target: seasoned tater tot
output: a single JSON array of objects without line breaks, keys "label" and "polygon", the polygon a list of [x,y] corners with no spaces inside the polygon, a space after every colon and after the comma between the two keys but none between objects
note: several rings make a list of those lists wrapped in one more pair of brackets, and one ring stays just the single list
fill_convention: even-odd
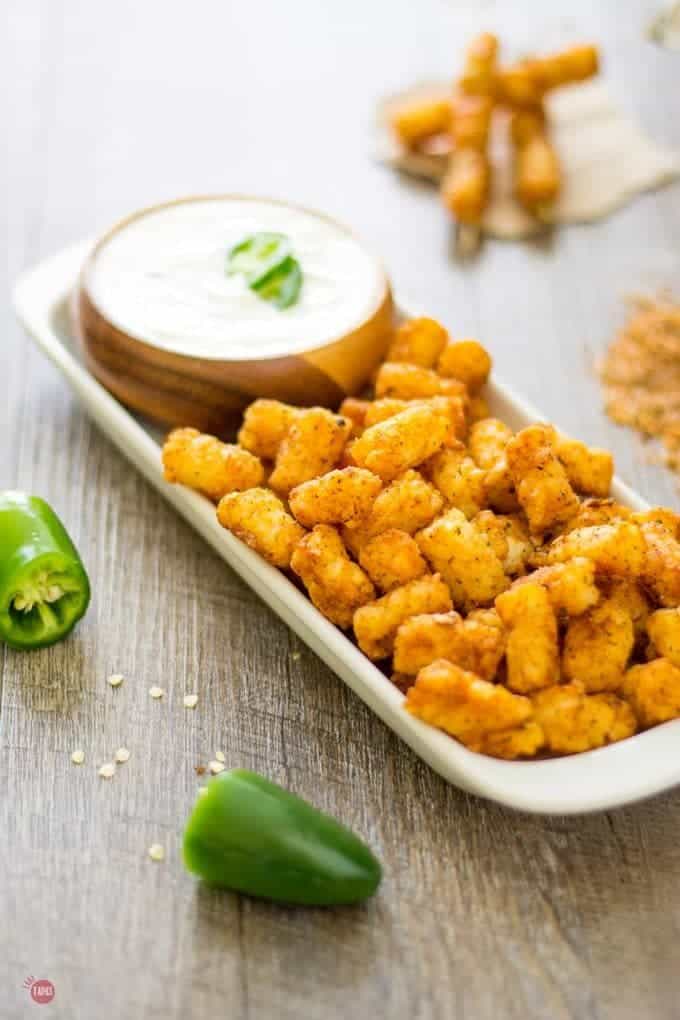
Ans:
[{"label": "seasoned tater tot", "polygon": [[443,378],[431,369],[403,362],[385,362],[378,371],[375,382],[375,398],[388,397],[407,400],[416,400],[440,395],[449,396],[466,396],[465,386],[459,380]]},{"label": "seasoned tater tot", "polygon": [[658,655],[666,659],[676,667],[680,667],[680,610],[676,608],[658,610],[650,615],[647,620],[646,627],[649,637]]},{"label": "seasoned tater tot", "polygon": [[408,470],[398,477],[382,490],[374,502],[370,515],[359,527],[343,528],[343,537],[353,553],[358,556],[360,548],[370,539],[390,529],[400,530],[412,534],[429,524],[437,515],[443,507],[443,498],[436,488],[424,479],[421,474],[414,470]]},{"label": "seasoned tater tot", "polygon": [[438,574],[425,576],[394,589],[375,601],[358,609],[354,615],[354,631],[360,648],[370,659],[377,660],[387,657],[392,653],[397,630],[404,620],[415,614],[447,612],[452,608],[449,590]]},{"label": "seasoned tater tot", "polygon": [[339,462],[351,431],[351,424],[348,419],[322,408],[300,410],[279,448],[274,469],[269,479],[270,487],[285,495],[296,486],[331,470]]},{"label": "seasoned tater tot", "polygon": [[465,447],[460,441],[436,453],[423,466],[423,470],[444,497],[449,505],[459,509],[468,517],[473,517],[485,504],[484,472],[479,469],[468,455]]},{"label": "seasoned tater tot", "polygon": [[674,607],[680,605],[680,544],[663,524],[648,522],[640,526],[645,548],[641,578],[644,585],[664,607]]},{"label": "seasoned tater tot", "polygon": [[371,402],[367,400],[363,400],[352,397],[347,397],[343,401],[339,409],[339,414],[350,421],[352,429],[351,435],[355,438],[361,435],[366,425],[366,415],[368,410],[371,406]]},{"label": "seasoned tater tot", "polygon": [[445,416],[449,422],[449,426],[445,440],[445,446],[456,446],[460,440],[464,438],[467,432],[467,412],[469,401],[468,395],[441,395],[426,399],[426,403],[435,411]]},{"label": "seasoned tater tot", "polygon": [[680,669],[668,660],[662,657],[647,663],[631,667],[624,676],[623,695],[630,704],[641,727],[646,728],[680,717]]},{"label": "seasoned tater tot", "polygon": [[477,530],[461,511],[454,508],[449,510],[427,527],[416,534],[416,539],[423,554],[450,587],[455,606],[466,610],[490,604],[499,593],[509,586],[509,581],[498,558],[484,533]]},{"label": "seasoned tater tot", "polygon": [[394,669],[403,673],[415,674],[422,668],[437,659],[444,658],[486,680],[493,680],[505,650],[504,628],[495,610],[475,610],[464,620],[455,612],[414,616],[404,622],[397,631],[394,650]]},{"label": "seasoned tater tot", "polygon": [[629,513],[631,520],[639,525],[648,524],[656,524],[665,527],[674,538],[680,539],[680,515],[668,508],[662,507],[655,507],[645,511]]},{"label": "seasoned tater tot", "polygon": [[347,523],[361,520],[368,515],[375,500],[382,487],[382,482],[377,476],[364,469],[350,466],[342,469],[337,469],[303,483],[292,490],[289,497],[290,508],[296,518],[304,527],[311,528],[317,524]]},{"label": "seasoned tater tot", "polygon": [[338,532],[328,525],[318,525],[298,543],[293,553],[290,564],[291,568],[301,578],[307,589],[312,602],[320,612],[339,627],[346,629],[351,626],[354,613],[359,607],[371,602],[375,596],[375,589],[363,570],[350,559]]},{"label": "seasoned tater tot", "polygon": [[522,573],[529,558],[533,551],[533,545],[530,540],[528,530],[522,518],[518,515],[499,515],[490,510],[483,510],[473,518],[473,523],[478,530],[485,532],[496,554],[501,561],[506,574],[512,576]]},{"label": "seasoned tater tot", "polygon": [[622,686],[623,678],[635,641],[633,621],[625,607],[615,600],[604,599],[591,609],[570,621],[565,635],[562,659],[563,676],[568,680],[581,682],[588,693],[617,690]]},{"label": "seasoned tater tot", "polygon": [[449,419],[450,425],[446,441],[447,445],[454,445],[465,436],[467,430],[466,411],[468,400],[463,396],[436,396],[416,401],[389,397],[379,399],[370,404],[365,416],[365,427],[369,427],[387,419],[413,406],[417,403],[425,403],[434,410],[443,414]]},{"label": "seasoned tater tot", "polygon": [[580,684],[572,683],[559,686],[552,686],[533,695],[534,719],[542,729],[546,739],[546,748],[553,752],[567,754],[590,750],[631,736],[637,729],[636,719],[630,705],[616,695],[611,693],[587,694]]},{"label": "seasoned tater tot", "polygon": [[264,476],[264,470],[259,458],[235,445],[223,443],[215,437],[191,428],[180,428],[171,432],[165,442],[162,452],[165,479],[170,482],[182,484],[201,492],[216,502],[227,493],[249,489],[260,485]]},{"label": "seasoned tater tot", "polygon": [[500,618],[508,630],[506,649],[507,684],[510,689],[519,693],[527,693],[546,687],[559,681],[559,657],[557,620],[546,589],[539,584],[530,583],[510,589],[498,597],[495,604]]},{"label": "seasoned tater tot", "polygon": [[645,556],[645,542],[639,527],[627,521],[621,521],[608,524],[579,528],[560,536],[553,541],[547,549],[546,558],[548,564],[563,562],[578,557],[584,557],[593,561],[598,575],[635,579],[641,575]]},{"label": "seasoned tater tot", "polygon": [[612,499],[596,499],[590,498],[583,501],[574,516],[563,526],[562,533],[566,533],[584,527],[589,527],[633,518],[630,510]]},{"label": "seasoned tater tot", "polygon": [[600,593],[595,583],[595,565],[590,559],[578,557],[565,562],[539,568],[514,582],[513,589],[528,583],[540,584],[546,589],[553,609],[558,613],[565,613],[570,617],[577,616],[589,609],[599,601]]},{"label": "seasoned tater tot", "polygon": [[455,379],[465,384],[471,393],[477,392],[487,382],[492,366],[491,358],[484,347],[475,340],[470,339],[449,342],[437,362],[437,372],[442,376]]},{"label": "seasoned tater tot", "polygon": [[514,481],[518,499],[527,516],[532,533],[540,534],[569,519],[578,509],[579,501],[569,482],[565,469],[554,452],[555,431],[551,426],[536,424],[523,429],[510,440],[506,448],[507,463]]},{"label": "seasoned tater tot", "polygon": [[482,745],[479,749],[483,753],[500,759],[511,760],[534,757],[545,746],[545,736],[539,724],[534,721],[528,721],[519,727],[485,735]]},{"label": "seasoned tater tot", "polygon": [[414,538],[402,530],[388,529],[366,542],[361,548],[359,554],[359,562],[378,589],[385,592],[416,579],[427,573],[427,565]]},{"label": "seasoned tater tot", "polygon": [[272,399],[257,399],[247,407],[244,413],[243,422],[237,438],[240,445],[254,454],[266,460],[274,460],[281,444],[294,420],[300,412],[300,409]]},{"label": "seasoned tater tot", "polygon": [[232,532],[242,541],[261,555],[271,564],[283,568],[288,568],[295,547],[305,534],[304,530],[286,510],[282,501],[269,489],[253,488],[241,493],[231,493],[222,498],[217,508],[217,516],[221,525]]},{"label": "seasoned tater tot", "polygon": [[415,405],[415,401],[392,397],[386,397],[375,400],[369,403],[364,422],[364,427],[367,428],[384,421],[405,410]]},{"label": "seasoned tater tot", "polygon": [[490,416],[490,409],[485,399],[478,394],[473,394],[469,397],[467,413],[468,425],[471,426],[477,422]]},{"label": "seasoned tater tot", "polygon": [[506,650],[506,631],[496,609],[478,609],[471,612],[460,623],[456,630],[455,640],[450,655],[450,660],[486,680],[491,680],[495,677]]},{"label": "seasoned tater tot", "polygon": [[447,613],[423,614],[411,616],[400,625],[395,636],[393,666],[395,671],[405,674],[416,674],[423,668],[438,659],[450,659],[449,653],[453,646],[455,631],[461,621],[461,616],[453,610]]},{"label": "seasoned tater tot", "polygon": [[505,453],[505,448],[514,434],[511,428],[497,418],[489,417],[478,421],[471,426],[468,441],[469,450],[472,457],[480,468],[487,470],[493,467]]},{"label": "seasoned tater tot", "polygon": [[444,327],[435,320],[427,317],[422,317],[409,320],[401,324],[396,331],[385,360],[389,362],[404,362],[430,369],[435,365],[448,340],[448,333]]},{"label": "seasoned tater tot", "polygon": [[432,135],[449,131],[452,114],[450,98],[437,95],[423,95],[409,99],[405,99],[394,106],[389,112],[389,119],[392,129],[403,144],[408,147],[414,147],[422,140]]},{"label": "seasoned tater tot", "polygon": [[419,671],[415,684],[407,690],[405,707],[412,715],[452,735],[473,750],[482,750],[486,735],[516,728],[529,720],[532,712],[531,703],[528,698],[513,694],[501,685],[491,684],[445,660],[437,660]]},{"label": "seasoned tater tot", "polygon": [[649,600],[638,584],[630,580],[621,580],[616,579],[603,583],[603,589],[608,599],[623,607],[632,619],[635,634],[637,640],[646,633],[647,623],[651,609]]},{"label": "seasoned tater tot", "polygon": [[352,456],[356,464],[374,472],[387,482],[408,469],[415,467],[437,452],[447,440],[450,426],[448,418],[425,404],[418,404],[382,422],[370,427],[353,443]]},{"label": "seasoned tater tot", "polygon": [[484,480],[485,500],[489,507],[500,513],[513,513],[521,510],[515,487],[513,476],[508,465],[506,456],[504,453],[491,468],[486,471]]},{"label": "seasoned tater tot", "polygon": [[564,437],[558,437],[556,448],[557,456],[564,466],[571,484],[578,492],[601,498],[607,497],[611,486],[614,468],[613,457],[609,452],[598,448],[590,448],[580,441]]}]

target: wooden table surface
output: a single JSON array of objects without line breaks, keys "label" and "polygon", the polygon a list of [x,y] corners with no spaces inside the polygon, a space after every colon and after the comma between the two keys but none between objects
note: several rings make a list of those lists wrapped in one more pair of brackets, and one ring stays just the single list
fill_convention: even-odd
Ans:
[{"label": "wooden table surface", "polygon": [[[3,214],[7,261],[0,348],[0,483],[44,495],[68,522],[92,574],[92,609],[72,640],[33,655],[1,650],[0,1017],[19,1018],[38,1009],[22,985],[27,975],[52,980],[56,993],[44,1016],[74,1020],[133,1018],[362,1018],[665,1020],[680,1015],[680,791],[610,814],[563,819],[522,816],[460,793],[429,770],[269,612],[89,423],[66,386],[14,323],[8,288],[21,269],[144,204],[186,193],[239,191],[282,196],[316,206],[354,225],[386,261],[397,286],[459,333],[479,335],[495,355],[498,372],[574,435],[614,448],[622,475],[651,500],[679,503],[672,478],[646,464],[633,437],[605,421],[591,367],[622,316],[621,295],[644,284],[669,283],[680,264],[680,190],[676,187],[645,196],[597,227],[562,230],[551,244],[487,244],[479,260],[461,268],[450,257],[450,231],[430,189],[399,179],[370,159],[370,126],[376,97],[414,79],[451,74],[466,39],[480,26],[498,29],[513,55],[582,37],[602,43],[610,88],[657,139],[680,147],[680,59],[642,38],[655,3],[579,0],[540,6],[531,3],[275,0],[88,4],[70,0],[5,0],[8,29],[0,73],[7,114],[0,174],[7,199]],[[291,787],[362,832],[384,861],[385,880],[375,900],[354,910],[291,910],[201,889],[180,865],[179,839],[199,783],[194,768],[221,747],[229,764],[255,768]],[[131,750],[131,760],[107,783],[96,770],[122,744]],[[152,863],[145,852],[153,841],[166,846],[165,863]],[[200,693],[195,712],[182,708],[184,692]],[[117,691],[105,683],[112,671],[128,678]],[[76,746],[87,752],[80,769],[69,760]],[[160,703],[147,694],[156,683],[167,691]]]}]

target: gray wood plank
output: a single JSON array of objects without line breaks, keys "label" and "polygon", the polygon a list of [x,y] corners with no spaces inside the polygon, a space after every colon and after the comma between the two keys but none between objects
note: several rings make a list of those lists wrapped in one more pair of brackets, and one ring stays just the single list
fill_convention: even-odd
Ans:
[{"label": "gray wood plank", "polygon": [[[680,146],[678,60],[641,40],[653,2],[563,3],[540,11],[531,3],[376,2],[185,5],[8,0],[6,46],[0,82],[8,107],[0,171],[7,256],[0,350],[0,484],[29,488],[47,497],[67,520],[90,568],[95,594],[91,611],[72,641],[30,656],[0,650],[0,749],[1,962],[0,1016],[32,1016],[23,980],[28,973],[54,981],[57,995],[45,1014],[58,1018],[320,1017],[630,1020],[677,1017],[680,847],[680,793],[595,818],[541,819],[514,814],[454,791],[418,761],[255,597],[162,502],[86,419],[57,376],[19,333],[6,298],[9,283],[23,267],[144,203],[177,194],[229,190],[281,195],[327,210],[354,225],[385,258],[396,285],[460,333],[477,332],[494,353],[500,374],[573,433],[615,449],[623,475],[651,499],[677,505],[675,480],[647,463],[632,436],[605,421],[591,365],[622,316],[621,294],[643,282],[677,278],[680,223],[678,188],[647,196],[596,228],[563,230],[551,247],[489,244],[477,262],[461,268],[449,260],[449,229],[430,190],[398,179],[369,159],[369,129],[376,98],[414,78],[449,74],[465,39],[483,23],[498,29],[515,54],[581,36],[603,43],[611,86],[659,139]],[[256,767],[364,832],[385,863],[385,881],[375,901],[354,910],[294,911],[197,888],[178,860],[181,830],[200,781],[195,772],[220,747],[231,764]],[[124,743],[133,754],[110,783],[99,779],[95,768]],[[145,849],[156,840],[167,848],[164,864],[148,861]],[[201,695],[195,713],[181,706],[188,689]],[[105,683],[113,670],[128,677],[117,691]],[[77,745],[87,752],[79,769],[68,758]],[[148,698],[152,683],[166,688],[161,703]]]}]

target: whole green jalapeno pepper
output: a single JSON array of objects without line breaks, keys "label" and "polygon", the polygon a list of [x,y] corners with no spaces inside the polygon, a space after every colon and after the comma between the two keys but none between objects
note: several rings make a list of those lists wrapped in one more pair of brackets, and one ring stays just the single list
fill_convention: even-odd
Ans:
[{"label": "whole green jalapeno pepper", "polygon": [[199,798],[188,821],[184,836],[184,860],[187,868],[210,884],[254,896],[291,904],[318,905],[350,904],[372,896],[381,881],[381,866],[368,847],[349,830],[305,801],[259,775],[243,769],[234,769],[220,774],[208,782],[206,794]]}]

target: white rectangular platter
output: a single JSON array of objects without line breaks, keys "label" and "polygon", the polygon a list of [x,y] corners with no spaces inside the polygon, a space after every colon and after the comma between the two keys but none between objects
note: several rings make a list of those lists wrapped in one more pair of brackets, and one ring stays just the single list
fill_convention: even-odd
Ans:
[{"label": "white rectangular platter", "polygon": [[[411,717],[402,706],[403,696],[389,681],[337,628],[327,621],[283,574],[270,566],[217,523],[213,504],[196,493],[164,482],[157,433],[133,416],[94,379],[82,362],[69,328],[66,304],[89,245],[82,244],[63,251],[26,274],[17,283],[14,296],[17,313],[26,330],[63,375],[91,417],[156,489],[177,509],[243,579],[356,694],[429,765],[451,783],[467,791],[517,809],[543,814],[568,814],[610,809],[668,789],[680,782],[680,720],[670,722],[616,744],[592,752],[535,762],[504,762],[469,751],[447,735]],[[493,412],[516,428],[544,418],[497,381],[490,386],[488,396]],[[618,500],[639,510],[647,507],[643,500],[617,479],[612,493]]]}]

